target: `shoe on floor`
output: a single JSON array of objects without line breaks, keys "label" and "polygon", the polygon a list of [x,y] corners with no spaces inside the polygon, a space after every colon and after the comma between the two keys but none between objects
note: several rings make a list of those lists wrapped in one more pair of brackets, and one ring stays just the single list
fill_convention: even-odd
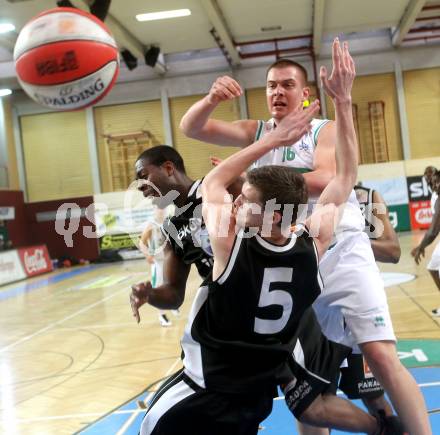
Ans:
[{"label": "shoe on floor", "polygon": [[159,317],[159,321],[161,326],[163,327],[167,327],[172,325],[172,323],[165,314],[160,314]]},{"label": "shoe on floor", "polygon": [[181,314],[179,309],[175,309],[177,310],[172,310],[172,314],[176,317],[180,317],[180,313]]},{"label": "shoe on floor", "polygon": [[440,317],[440,307],[432,310],[432,315],[436,317]]}]

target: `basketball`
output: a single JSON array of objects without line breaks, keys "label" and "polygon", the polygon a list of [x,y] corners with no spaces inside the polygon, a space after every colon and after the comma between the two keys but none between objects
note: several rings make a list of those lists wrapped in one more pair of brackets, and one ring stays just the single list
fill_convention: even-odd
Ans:
[{"label": "basketball", "polygon": [[80,109],[93,105],[107,94],[115,83],[119,69],[119,58],[117,46],[107,27],[98,19],[89,13],[73,8],[54,8],[38,15],[29,21],[20,32],[14,50],[14,62],[19,83],[27,94],[38,103],[51,109],[63,111]]}]

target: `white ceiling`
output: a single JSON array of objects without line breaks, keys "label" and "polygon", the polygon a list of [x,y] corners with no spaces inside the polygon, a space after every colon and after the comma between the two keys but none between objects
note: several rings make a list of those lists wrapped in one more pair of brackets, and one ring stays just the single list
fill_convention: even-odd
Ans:
[{"label": "white ceiling", "polygon": [[[414,22],[415,17],[440,16],[440,0],[241,0],[112,0],[109,14],[123,26],[121,36],[115,32],[118,45],[130,47],[134,40],[136,47],[143,49],[152,44],[158,45],[168,61],[179,58],[179,62],[205,56],[208,63],[213,56],[223,57],[210,31],[215,26],[217,33],[223,29],[227,35],[225,44],[234,54],[235,63],[246,64],[249,60],[240,60],[239,54],[234,47],[234,42],[255,41],[294,36],[317,34],[320,42],[327,42],[336,34],[345,34],[352,40],[365,38],[364,32],[379,32],[389,34],[389,47],[393,33],[411,9],[417,9],[410,26],[433,26],[440,27],[440,19],[429,22]],[[13,23],[19,31],[28,20],[38,13],[56,6],[56,0],[0,0],[0,22],[8,21]],[[135,18],[135,14],[182,8],[189,8],[192,12],[191,16],[151,22],[138,22]],[[0,80],[7,78],[4,71],[10,71],[6,64],[11,63],[15,35],[0,35]],[[314,28],[314,11],[322,14],[322,28]],[[217,8],[217,22],[207,11],[207,4]],[[87,10],[86,0],[71,0],[73,4]],[[427,41],[421,40],[419,44],[440,43],[440,38]],[[281,27],[277,30],[262,31],[262,28]],[[437,6],[439,8],[421,11],[426,6]],[[246,46],[246,51],[259,48]],[[310,43],[310,39],[305,38],[302,43]],[[112,29],[110,17],[106,21]],[[176,53],[187,53],[187,57],[182,54],[177,57]],[[127,31],[132,35],[126,39]]]}]

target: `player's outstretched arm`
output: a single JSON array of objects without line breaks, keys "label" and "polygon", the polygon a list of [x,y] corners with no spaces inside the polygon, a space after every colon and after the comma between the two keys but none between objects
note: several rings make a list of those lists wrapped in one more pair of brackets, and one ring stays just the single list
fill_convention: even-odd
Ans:
[{"label": "player's outstretched arm", "polygon": [[228,76],[222,76],[217,79],[212,86],[209,93],[190,107],[181,120],[180,125],[180,129],[187,137],[219,145],[243,147],[253,143],[257,127],[257,121],[251,120],[244,120],[233,122],[228,122],[211,118],[211,114],[220,102],[237,98],[243,94],[241,87],[234,79]]},{"label": "player's outstretched arm", "polygon": [[437,200],[435,204],[434,213],[431,224],[420,244],[416,248],[412,249],[411,254],[415,259],[416,263],[419,264],[422,258],[425,254],[425,248],[431,244],[436,238],[440,231],[440,200]]},{"label": "player's outstretched arm", "polygon": [[[321,214],[319,233],[316,238],[318,249],[321,253],[325,251],[332,238],[334,227],[334,219],[330,219],[336,215],[338,207],[346,202],[356,182],[358,162],[358,149],[352,114],[351,90],[355,76],[355,67],[354,62],[348,50],[348,44],[344,43],[342,47],[337,37],[333,43],[332,51],[333,69],[329,78],[325,67],[321,67],[320,74],[322,86],[332,100],[335,107],[336,127],[336,174],[324,190],[318,200],[318,205],[326,207],[324,212],[318,208],[317,213]],[[314,212],[310,219],[316,217]]]},{"label": "player's outstretched arm", "polygon": [[187,281],[190,270],[190,266],[184,263],[175,253],[168,242],[165,247],[164,256],[164,283],[154,289],[149,281],[132,286],[132,291],[130,295],[130,302],[133,314],[139,324],[140,321],[139,308],[146,303],[160,309],[177,309],[183,303]]},{"label": "player's outstretched arm", "polygon": [[[379,192],[374,191],[372,200],[376,207],[372,210],[373,216],[381,222],[382,226],[380,234],[374,234],[375,239],[370,240],[372,248],[376,261],[390,263],[396,263],[399,261],[401,254],[400,244],[396,233],[389,219],[388,209],[387,208],[385,202]],[[380,205],[384,212],[379,213],[377,209],[377,205]]]}]

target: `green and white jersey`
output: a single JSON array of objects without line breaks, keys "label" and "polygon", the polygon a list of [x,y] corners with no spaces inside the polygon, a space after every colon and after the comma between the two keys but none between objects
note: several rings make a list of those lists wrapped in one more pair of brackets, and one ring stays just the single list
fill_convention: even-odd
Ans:
[{"label": "green and white jersey", "polygon": [[[313,157],[318,135],[322,127],[329,122],[329,120],[313,119],[311,123],[313,127],[311,131],[294,144],[274,149],[256,161],[252,167],[255,168],[271,165],[278,165],[294,167],[301,172],[309,172],[313,170]],[[275,122],[273,118],[268,121],[258,121],[258,125],[255,139],[256,141],[272,131],[275,127]]]},{"label": "green and white jersey", "polygon": [[160,224],[153,222],[151,227],[152,231],[152,236],[148,243],[148,250],[149,254],[153,256],[155,262],[162,261],[164,260],[164,248],[166,241],[165,237],[161,231]]},{"label": "green and white jersey", "polygon": [[[295,168],[302,173],[311,172],[314,168],[314,154],[318,141],[318,137],[321,130],[329,121],[328,119],[313,119],[311,122],[312,128],[310,132],[306,134],[294,144],[274,149],[262,157],[253,164],[252,169],[270,165],[278,165],[287,166]],[[364,227],[364,221],[354,190],[353,190],[346,204],[343,215],[335,232],[337,234],[355,231],[363,231]],[[255,139],[258,140],[272,131],[276,126],[273,118],[268,121],[258,121],[257,131]],[[311,211],[318,198],[310,196],[309,199],[309,211]]]}]

